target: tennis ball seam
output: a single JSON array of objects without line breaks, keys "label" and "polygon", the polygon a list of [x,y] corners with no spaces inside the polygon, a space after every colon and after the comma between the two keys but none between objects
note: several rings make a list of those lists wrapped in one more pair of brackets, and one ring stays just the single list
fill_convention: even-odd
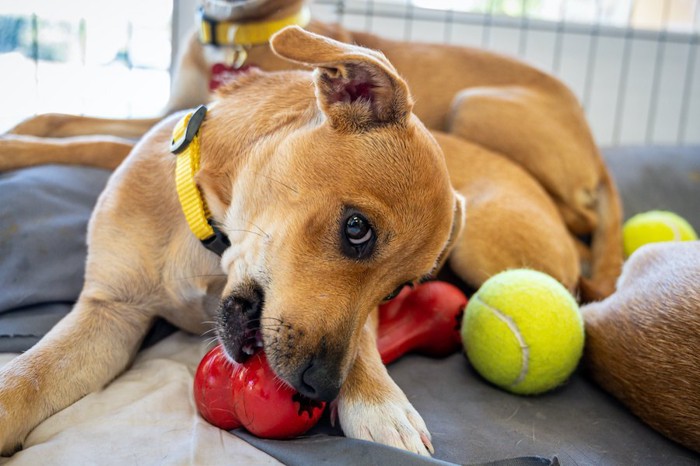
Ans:
[{"label": "tennis ball seam", "polygon": [[673,233],[673,241],[681,241],[681,233],[680,228],[676,224],[672,222],[664,221],[663,223],[669,227]]},{"label": "tennis ball seam", "polygon": [[508,387],[515,387],[523,381],[527,375],[529,367],[529,347],[524,340],[517,324],[505,313],[487,303],[477,294],[474,298],[488,309],[493,312],[496,317],[506,324],[517,340],[521,351],[521,369],[517,378]]}]

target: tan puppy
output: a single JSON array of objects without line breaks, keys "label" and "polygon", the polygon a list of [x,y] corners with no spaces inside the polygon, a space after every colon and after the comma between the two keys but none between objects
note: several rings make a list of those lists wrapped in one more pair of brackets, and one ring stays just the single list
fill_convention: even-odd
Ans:
[{"label": "tan puppy", "polygon": [[599,384],[620,400],[649,425],[672,439],[700,453],[700,266],[700,241],[676,243],[660,243],[645,246],[634,253],[626,263],[615,293],[605,300],[582,308],[586,324],[586,341],[584,361]]},{"label": "tan puppy", "polygon": [[310,397],[338,401],[338,415],[345,434],[426,454],[432,449],[425,423],[384,369],[377,350],[371,313],[394,290],[435,272],[461,227],[463,203],[451,186],[443,155],[432,136],[411,112],[412,100],[405,83],[381,54],[290,28],[276,35],[272,44],[281,57],[316,66],[315,74],[297,71],[271,74],[251,72],[223,90],[220,101],[207,114],[198,136],[201,167],[194,178],[210,211],[212,220],[231,242],[220,258],[197,241],[184,217],[175,184],[175,156],[167,151],[173,127],[179,116],[167,119],[150,132],[117,170],[99,200],[89,227],[89,251],[84,288],[73,311],[35,346],[0,370],[0,448],[6,454],[17,447],[33,427],[49,416],[109,382],[128,365],[153,319],[159,316],[193,333],[206,331],[205,321],[217,320],[217,334],[231,357],[243,361],[256,341],[263,344],[272,369],[289,384]]},{"label": "tan puppy", "polygon": [[[583,300],[599,299],[611,293],[622,264],[621,213],[617,192],[595,145],[580,105],[570,91],[558,80],[521,62],[489,52],[462,47],[393,41],[312,20],[305,26],[308,30],[349,43],[356,43],[383,52],[409,84],[416,100],[414,111],[429,128],[450,132],[517,162],[539,182],[554,201],[570,232],[575,235],[587,235],[592,238],[591,249],[577,243],[579,254],[574,261],[582,262],[584,274],[580,284]],[[79,136],[83,134],[109,134],[125,138],[136,137],[157,120],[109,120],[58,115],[45,115],[24,122],[13,130],[14,135],[0,141],[0,169],[51,162],[84,163],[90,156],[90,142]],[[225,53],[242,48],[246,53],[240,64],[253,65],[265,70],[281,70],[298,66],[274,55],[266,43],[227,47],[203,46],[195,33],[189,41],[173,79],[173,89],[167,112],[196,106],[211,99],[209,87],[212,65],[226,60]],[[304,0],[232,0],[228,1],[203,1],[204,13],[235,27],[262,25],[297,17],[305,6]],[[513,261],[501,261],[501,265],[512,267],[526,265],[537,268],[552,261],[568,261],[570,257],[544,256],[531,263],[529,258],[538,254],[532,243],[545,241],[545,237],[513,236],[509,229],[492,228],[493,243],[508,248]],[[92,152],[90,164],[111,168],[117,166],[129,151],[128,141],[110,140]],[[54,148],[25,135],[57,138],[70,137],[80,147],[76,155],[69,143],[55,144]],[[568,271],[580,265],[554,263],[543,270],[568,270],[553,275],[571,288]],[[492,206],[490,220],[503,222],[511,209],[506,198],[502,204]],[[472,286],[480,286],[484,271],[473,271],[464,276]],[[489,258],[478,256],[482,250],[473,250],[469,258],[488,263]],[[498,170],[489,169],[494,184],[502,181]],[[481,230],[489,226],[472,223],[474,230]],[[528,190],[520,189],[520,195],[530,198]],[[529,223],[539,222],[539,217],[531,217]],[[535,194],[531,200],[535,203],[541,198]]]}]

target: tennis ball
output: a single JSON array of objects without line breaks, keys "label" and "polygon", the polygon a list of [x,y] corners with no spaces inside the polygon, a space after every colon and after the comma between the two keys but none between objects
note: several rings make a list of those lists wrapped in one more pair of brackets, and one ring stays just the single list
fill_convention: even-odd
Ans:
[{"label": "tennis ball", "polygon": [[537,394],[553,389],[568,379],[581,358],[584,342],[584,330],[583,321],[576,302],[570,293],[558,282],[547,274],[527,269],[516,269],[499,273],[488,279],[472,297],[465,311],[461,331],[464,347],[468,358],[474,368],[488,381],[508,391],[518,394]]},{"label": "tennis ball", "polygon": [[689,241],[698,239],[697,235],[692,226],[684,219],[678,215],[672,212],[655,210],[635,215],[626,221],[623,227],[623,237],[625,254],[628,257],[637,249],[645,244],[657,242],[676,241]]}]

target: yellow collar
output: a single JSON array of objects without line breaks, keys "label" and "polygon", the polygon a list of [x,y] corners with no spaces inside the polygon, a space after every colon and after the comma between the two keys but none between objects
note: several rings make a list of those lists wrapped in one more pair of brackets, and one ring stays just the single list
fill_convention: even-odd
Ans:
[{"label": "yellow collar", "polygon": [[205,16],[202,7],[198,11],[198,20],[200,24],[199,39],[202,44],[209,44],[217,46],[237,46],[241,47],[265,44],[278,31],[287,26],[296,25],[306,27],[310,20],[310,11],[308,7],[304,7],[298,12],[292,15],[278,20],[246,23],[238,23],[214,20]]},{"label": "yellow collar", "polygon": [[219,230],[213,223],[207,204],[195,182],[194,178],[200,167],[200,144],[199,130],[207,111],[206,106],[202,105],[194,111],[187,114],[177,123],[173,131],[170,148],[171,152],[177,155],[175,179],[178,197],[187,222],[191,230],[207,249],[221,256],[230,243],[226,235]]}]

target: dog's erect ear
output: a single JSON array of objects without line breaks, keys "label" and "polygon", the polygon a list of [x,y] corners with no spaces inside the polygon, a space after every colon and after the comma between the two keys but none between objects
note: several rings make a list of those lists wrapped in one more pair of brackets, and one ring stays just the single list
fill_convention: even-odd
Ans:
[{"label": "dog's erect ear", "polygon": [[281,57],[294,62],[316,67],[315,75],[316,93],[320,108],[326,114],[334,128],[341,130],[363,130],[376,125],[390,123],[405,124],[410,114],[413,105],[407,85],[383,54],[366,48],[342,43],[319,35],[308,32],[297,26],[290,26],[280,31],[271,38],[271,46],[275,53]]}]

